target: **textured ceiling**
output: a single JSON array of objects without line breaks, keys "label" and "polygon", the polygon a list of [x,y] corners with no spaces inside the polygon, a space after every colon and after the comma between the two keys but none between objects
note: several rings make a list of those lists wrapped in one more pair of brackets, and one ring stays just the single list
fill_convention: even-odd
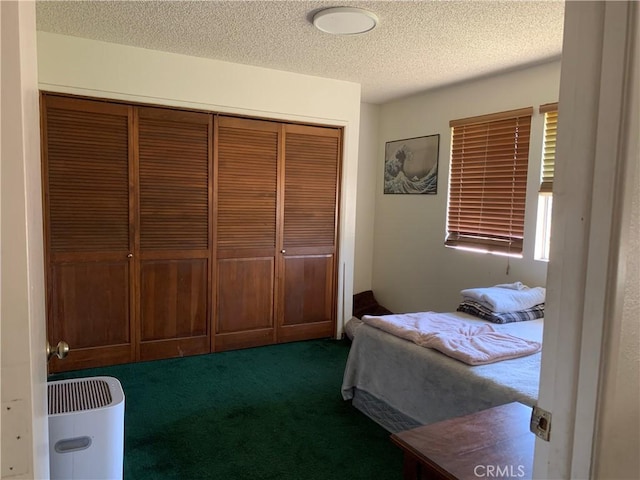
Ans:
[{"label": "textured ceiling", "polygon": [[[37,1],[37,24],[38,30],[134,46],[361,83],[363,102],[381,103],[417,92],[558,58],[561,54],[564,5],[562,1],[369,1],[319,1],[69,1]],[[314,29],[310,21],[314,12],[329,6],[358,6],[376,13],[380,20],[378,27],[369,33],[352,36],[333,36]]]}]

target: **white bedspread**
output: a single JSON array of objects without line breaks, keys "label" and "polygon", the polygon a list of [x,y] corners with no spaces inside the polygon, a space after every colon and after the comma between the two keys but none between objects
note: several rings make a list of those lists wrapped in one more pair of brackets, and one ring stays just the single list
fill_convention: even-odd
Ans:
[{"label": "white bedspread", "polygon": [[[541,353],[480,366],[469,366],[431,349],[425,348],[362,323],[356,330],[344,373],[342,393],[344,399],[351,399],[358,390],[363,391],[422,425],[472,413],[495,406],[516,401],[532,406],[537,402]],[[492,326],[498,331],[542,343],[543,321],[540,319]],[[490,323],[456,311],[453,315],[472,325],[477,325]]]},{"label": "white bedspread", "polygon": [[476,324],[461,319],[458,315],[450,313],[422,312],[379,316],[363,316],[361,320],[365,323],[426,348],[430,348],[470,365],[481,365],[529,355],[536,353],[541,350],[541,343],[521,338],[502,332],[497,332],[491,324],[486,323]]}]

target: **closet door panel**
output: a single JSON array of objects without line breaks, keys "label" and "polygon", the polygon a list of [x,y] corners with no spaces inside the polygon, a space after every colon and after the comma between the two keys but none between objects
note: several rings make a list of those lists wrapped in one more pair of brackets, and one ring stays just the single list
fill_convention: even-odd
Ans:
[{"label": "closet door panel", "polygon": [[327,337],[333,335],[333,324],[326,319],[331,319],[333,314],[333,254],[323,255],[286,256],[284,262],[284,288],[285,294],[283,309],[283,322],[280,328],[278,337],[280,341],[286,341],[310,338]]},{"label": "closet door panel", "polygon": [[218,260],[218,316],[219,349],[238,348],[254,345],[256,341],[269,343],[272,339],[274,320],[273,316],[274,308],[274,258],[234,258]]},{"label": "closet door panel", "polygon": [[207,262],[205,258],[201,260],[186,260],[146,261],[141,262],[141,282],[140,293],[141,315],[141,341],[166,340],[183,337],[204,336],[207,332]]},{"label": "closet door panel", "polygon": [[131,343],[128,318],[129,302],[129,285],[128,262],[104,262],[57,264],[53,267],[52,278],[52,287],[56,294],[53,300],[51,310],[55,318],[64,318],[66,322],[61,322],[56,329],[64,340],[75,348],[101,347]]},{"label": "closet door panel", "polygon": [[222,350],[273,343],[275,339],[274,310],[274,270],[278,231],[276,219],[277,213],[279,125],[275,123],[226,117],[220,117],[218,121],[217,148],[217,183],[216,248],[217,262],[216,291],[216,327],[215,350]]},{"label": "closet door panel", "polygon": [[139,321],[140,329],[140,359],[145,360],[206,352],[210,351],[210,226],[212,180],[211,176],[212,116],[204,113],[184,112],[158,108],[137,108],[137,138],[138,149],[137,164],[139,188],[139,233],[138,238],[140,293]]},{"label": "closet door panel", "polygon": [[321,247],[334,249],[336,240],[336,218],[339,145],[339,130],[291,125],[287,125],[285,132],[285,173],[284,214],[284,248],[307,247]]},{"label": "closet door panel", "polygon": [[330,336],[335,328],[335,308],[337,216],[340,146],[341,131],[336,129],[293,125],[286,125],[284,145],[284,187],[282,275],[279,301],[282,306],[278,323],[278,341],[285,341]]},{"label": "closet door panel", "polygon": [[210,115],[205,114],[158,109],[148,109],[140,108],[139,112],[138,131],[139,165],[140,252],[148,252],[160,250],[190,251],[207,251],[209,244],[209,183]]},{"label": "closet door panel", "polygon": [[187,260],[141,261],[140,272],[140,309],[141,345],[140,360],[147,360],[204,353],[209,351],[208,320],[208,259],[203,259]]},{"label": "closet door panel", "polygon": [[42,124],[45,255],[47,266],[47,339],[53,346],[62,339],[70,344],[70,354],[62,362],[54,358],[49,365],[52,372],[132,361],[135,357],[132,318],[132,298],[133,271],[129,255],[132,251],[134,213],[129,195],[132,184],[130,165],[131,149],[129,134],[132,122],[132,110],[128,106],[44,94],[42,98]]}]

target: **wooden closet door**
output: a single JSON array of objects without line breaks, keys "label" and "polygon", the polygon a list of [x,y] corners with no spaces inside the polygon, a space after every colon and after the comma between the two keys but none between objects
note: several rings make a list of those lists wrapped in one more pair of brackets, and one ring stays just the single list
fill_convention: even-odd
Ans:
[{"label": "wooden closet door", "polygon": [[336,248],[337,236],[339,164],[341,141],[341,131],[337,129],[292,125],[286,125],[284,133],[284,180],[283,239],[280,259],[279,314],[277,336],[278,342],[333,336],[335,329]]},{"label": "wooden closet door", "polygon": [[278,231],[277,224],[278,154],[280,125],[276,123],[225,117],[219,117],[218,122],[216,171],[217,187],[217,204],[216,250],[217,258],[215,308],[216,327],[215,346],[216,351],[275,343],[275,315],[274,311],[276,252]]},{"label": "wooden closet door", "polygon": [[136,238],[139,275],[139,305],[138,314],[140,333],[139,358],[145,360],[210,352],[210,260],[211,238],[210,223],[212,192],[211,164],[213,123],[210,114],[156,108],[136,108],[137,127],[136,131],[139,210],[139,230]]},{"label": "wooden closet door", "polygon": [[129,162],[131,154],[129,134],[132,120],[132,108],[122,105],[61,97],[45,94],[42,98],[43,179],[47,292],[47,336],[50,344],[55,345],[61,340],[67,341],[71,349],[67,358],[62,361],[55,358],[48,364],[52,372],[129,362],[134,360],[134,333],[132,324],[133,274],[131,254],[133,246],[132,225],[134,221],[133,207],[129,195],[132,184]]}]

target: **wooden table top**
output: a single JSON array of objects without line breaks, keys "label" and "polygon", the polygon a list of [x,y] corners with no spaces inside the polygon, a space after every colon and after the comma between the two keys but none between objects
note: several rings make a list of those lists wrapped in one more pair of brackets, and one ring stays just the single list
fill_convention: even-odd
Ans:
[{"label": "wooden table top", "polygon": [[454,480],[478,480],[478,478],[503,479],[531,479],[532,475],[535,435],[529,431],[529,426],[532,408],[515,402],[465,416],[447,420],[391,435],[391,440],[404,450],[412,453],[423,463],[446,478]]}]

